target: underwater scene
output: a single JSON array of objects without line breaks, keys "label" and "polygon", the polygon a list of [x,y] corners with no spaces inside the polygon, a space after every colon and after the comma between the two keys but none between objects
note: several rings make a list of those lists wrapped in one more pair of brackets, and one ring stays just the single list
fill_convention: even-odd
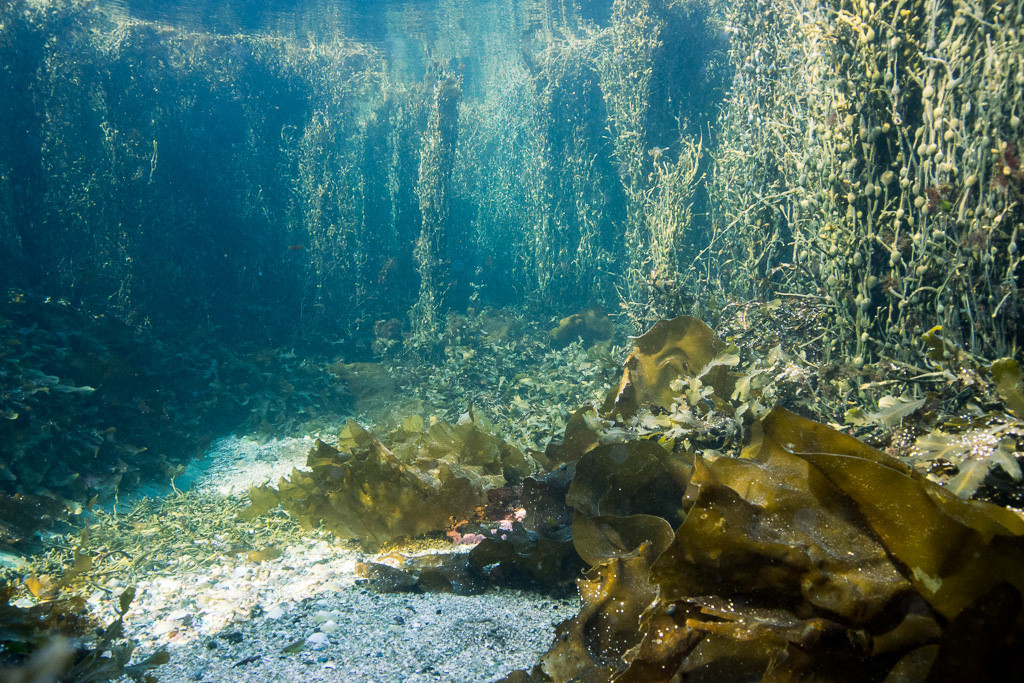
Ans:
[{"label": "underwater scene", "polygon": [[0,0],[0,683],[187,680],[567,683],[704,681],[1008,681],[1024,672],[1024,264],[1024,0]]}]

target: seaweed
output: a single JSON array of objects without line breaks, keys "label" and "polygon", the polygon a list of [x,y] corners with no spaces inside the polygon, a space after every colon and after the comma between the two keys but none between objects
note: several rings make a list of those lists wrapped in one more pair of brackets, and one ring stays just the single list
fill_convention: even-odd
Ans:
[{"label": "seaweed", "polygon": [[[583,605],[579,615],[559,628],[555,642],[528,680],[565,682],[578,676],[619,681],[668,681],[680,676],[759,678],[763,676],[826,677],[832,680],[862,680],[901,672],[919,681],[944,661],[964,661],[971,641],[951,635],[988,615],[999,626],[985,625],[1000,658],[1022,637],[1020,599],[1024,584],[1024,519],[1015,513],[986,503],[965,501],[894,459],[834,430],[776,407],[758,426],[742,458],[695,459],[685,503],[686,511],[669,544],[658,547],[656,525],[669,526],[665,518],[588,518],[577,509],[575,543],[603,549],[583,555],[598,565],[580,584]],[[619,596],[619,617],[632,626],[627,638],[622,621],[607,624],[601,607],[610,591]],[[641,548],[650,556],[648,579],[655,594],[633,575]],[[1005,595],[997,610],[992,594]]]},{"label": "seaweed", "polygon": [[1024,391],[1022,391],[1022,373],[1018,362],[1011,358],[1004,358],[993,362],[989,369],[995,384],[997,393],[1010,413],[1020,419],[1024,419]]},{"label": "seaweed", "polygon": [[[994,662],[1009,663],[1024,634],[1024,516],[986,502],[964,500],[907,464],[832,428],[775,406],[748,426],[746,445],[731,458],[713,450],[676,452],[680,444],[696,442],[697,417],[682,419],[683,406],[695,407],[692,394],[712,412],[728,413],[724,400],[747,401],[772,394],[770,383],[733,381],[762,374],[761,365],[720,376],[704,385],[710,370],[736,367],[731,351],[690,320],[639,338],[618,387],[610,393],[603,410],[616,426],[607,428],[582,410],[562,445],[583,444],[561,477],[571,477],[565,501],[573,508],[573,544],[591,568],[579,582],[580,614],[559,626],[552,646],[531,671],[512,674],[505,681],[636,681],[776,679],[878,680],[887,676],[919,681],[943,671],[963,671],[975,647],[989,654]],[[988,429],[998,455],[986,456],[1015,477],[1015,423],[1009,415],[974,426]],[[894,426],[905,420],[919,420],[927,401],[894,399],[869,419]],[[1003,401],[1020,379],[1004,364]],[[619,430],[614,443],[602,442],[611,429]],[[968,635],[975,628],[984,638]]]},{"label": "seaweed", "polygon": [[849,409],[846,414],[847,423],[855,425],[878,424],[890,428],[896,428],[902,423],[903,419],[910,416],[924,406],[926,402],[925,398],[914,399],[907,397],[884,396],[878,402],[879,410],[871,413],[866,413],[860,408]]},{"label": "seaweed", "polygon": [[248,492],[252,505],[240,515],[247,521],[281,504],[308,529],[320,524],[342,539],[355,539],[368,548],[378,548],[390,542],[448,528],[453,520],[471,517],[489,503],[487,492],[521,480],[538,469],[534,460],[490,432],[485,420],[469,416],[457,426],[439,420],[428,427],[421,418],[410,418],[388,436],[389,446],[351,420],[340,436],[338,449],[318,440],[307,458],[308,470],[293,470],[291,476],[281,479],[276,489],[270,486],[254,487]]},{"label": "seaweed", "polygon": [[1018,513],[984,502],[963,500],[947,489],[935,484],[902,463],[847,436],[811,421],[782,413],[774,414],[765,426],[765,448],[773,452],[788,450],[812,465],[857,506],[873,533],[881,539],[889,553],[907,567],[910,579],[918,592],[938,612],[949,619],[1003,581],[1024,590],[1024,577],[1019,570],[1024,564],[1024,519]]},{"label": "seaweed", "polygon": [[1021,481],[1022,473],[1016,454],[1017,436],[1023,432],[1021,424],[1007,423],[997,423],[991,425],[975,427],[956,433],[946,433],[938,428],[916,439],[911,455],[913,459],[945,462],[956,467],[958,471],[947,483],[948,488],[963,498],[972,497],[994,469],[998,468],[1015,481]]},{"label": "seaweed", "polygon": [[665,518],[675,526],[682,520],[681,501],[692,471],[692,460],[684,454],[673,454],[657,443],[647,440],[636,440],[625,443],[598,446],[584,455],[577,464],[574,477],[565,500],[577,513],[592,517],[603,515],[626,516],[637,514],[655,514]]},{"label": "seaweed", "polygon": [[96,625],[85,615],[85,600],[81,596],[59,597],[27,607],[19,607],[9,603],[13,590],[5,586],[0,592],[0,642],[3,656],[0,662],[11,665],[0,670],[0,679],[13,682],[47,680],[44,675],[70,683],[88,683],[111,680],[124,676],[141,683],[153,683],[157,679],[151,675],[152,670],[170,660],[166,650],[160,650],[138,663],[128,665],[136,645],[124,639],[123,619],[135,595],[135,588],[126,589],[118,598],[115,620],[98,631],[94,642],[87,642],[86,638]]},{"label": "seaweed", "polygon": [[387,369],[379,363],[361,362],[350,363],[336,362],[327,366],[327,370],[344,382],[347,389],[356,400],[356,405],[361,411],[379,404],[393,399],[396,391],[396,382]]},{"label": "seaweed", "polygon": [[696,380],[690,386],[697,388],[696,382],[713,389],[718,398],[727,399],[732,392],[727,372],[727,365],[711,363],[726,347],[714,334],[710,327],[698,319],[687,316],[682,316],[669,320],[658,321],[643,335],[634,339],[634,348],[626,360],[623,374],[618,386],[608,396],[601,410],[602,415],[609,417],[618,415],[626,418],[634,416],[642,406],[654,406],[668,411],[679,399],[679,392],[672,384],[677,380]]},{"label": "seaweed", "polygon": [[585,453],[600,443],[601,431],[595,424],[596,414],[593,406],[587,405],[575,411],[570,417],[566,424],[563,439],[559,441],[551,441],[545,449],[545,455],[550,468],[562,464],[574,463]]},{"label": "seaweed", "polygon": [[551,649],[543,655],[528,677],[512,675],[502,680],[559,681],[604,681],[610,679],[623,655],[641,642],[643,635],[637,627],[642,614],[657,599],[657,589],[649,579],[653,550],[649,543],[643,543],[636,549],[592,568],[578,583],[581,602],[580,613],[557,626]]}]

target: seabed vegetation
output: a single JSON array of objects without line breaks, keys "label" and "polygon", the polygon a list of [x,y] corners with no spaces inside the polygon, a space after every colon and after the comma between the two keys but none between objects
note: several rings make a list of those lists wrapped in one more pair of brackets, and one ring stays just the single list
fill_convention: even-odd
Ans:
[{"label": "seabed vegetation", "polygon": [[[359,417],[338,430],[321,429],[305,469],[236,497],[184,492],[110,509],[98,505],[31,543],[38,549],[30,563],[7,573],[7,595],[8,643],[39,643],[65,612],[69,634],[82,631],[86,598],[116,625],[130,602],[132,587],[143,579],[222,564],[275,562],[289,546],[323,533],[362,548],[364,558],[355,570],[376,591],[441,590],[473,595],[492,585],[515,585],[566,595],[578,579],[583,611],[559,630],[555,643],[532,674],[513,674],[508,680],[572,680],[581,675],[641,677],[686,666],[715,675],[746,675],[781,661],[801,675],[826,670],[841,655],[857,675],[881,675],[895,668],[917,678],[939,661],[964,667],[978,656],[951,633],[984,627],[993,638],[992,662],[1009,657],[1016,612],[1009,610],[996,628],[991,612],[1018,581],[1024,519],[1004,506],[1019,506],[1023,394],[1019,367],[1011,359],[985,365],[930,331],[921,342],[925,368],[862,369],[849,362],[826,362],[822,341],[801,343],[825,318],[812,302],[786,308],[779,301],[730,306],[717,333],[693,317],[661,321],[627,348],[609,339],[561,343],[569,317],[546,331],[509,312],[488,311],[460,318],[437,373],[405,360],[383,368],[323,366],[330,381],[358,394]],[[132,648],[111,645],[119,630],[106,628],[88,658],[77,655],[83,681],[128,664]],[[153,656],[128,675],[157,675],[163,655]],[[401,383],[364,382],[369,371],[407,378]],[[542,451],[534,446],[543,433],[559,434]],[[896,393],[925,385],[919,400]],[[25,543],[7,527],[5,544]],[[473,547],[453,553],[452,540]],[[458,406],[454,411],[433,411],[433,405]]]},{"label": "seabed vegetation", "polygon": [[[1024,215],[1024,4],[1010,0],[616,0],[603,4],[494,0],[470,16],[443,2],[444,21],[421,30],[429,49],[346,37],[344,30],[295,36],[193,29],[106,12],[88,3],[6,1],[0,14],[0,144],[19,153],[0,156],[0,247],[5,255],[0,306],[0,558],[0,658],[5,679],[154,680],[167,653],[136,657],[123,623],[142,581],[199,567],[280,562],[288,548],[317,537],[361,552],[356,570],[367,589],[475,594],[505,584],[580,598],[579,614],[560,625],[536,666],[504,681],[837,680],[991,680],[1020,667],[1024,622],[1024,403],[1020,228]],[[315,436],[305,467],[234,497],[178,491],[174,483],[215,437],[230,430],[261,442],[282,436]],[[151,480],[170,481],[172,496],[118,501]],[[465,49],[437,26],[464,31]]]}]

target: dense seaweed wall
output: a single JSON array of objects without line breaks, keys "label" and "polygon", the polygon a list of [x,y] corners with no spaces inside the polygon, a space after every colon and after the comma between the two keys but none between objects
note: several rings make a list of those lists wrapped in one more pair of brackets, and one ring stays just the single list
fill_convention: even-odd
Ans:
[{"label": "dense seaweed wall", "polygon": [[[128,17],[83,3],[58,0],[42,3],[6,2],[0,12],[2,146],[0,161],[0,228],[6,285],[22,286],[139,324],[173,327],[206,325],[279,340],[328,336],[359,340],[367,351],[375,332],[393,334],[398,325],[424,341],[442,325],[446,310],[475,305],[529,302],[556,313],[594,303],[615,306],[624,287],[634,293],[649,274],[645,214],[674,177],[665,165],[680,155],[679,126],[698,136],[701,123],[687,113],[695,104],[682,93],[693,79],[652,78],[654,70],[687,74],[677,43],[686,36],[662,30],[673,20],[700,35],[680,11],[707,19],[705,10],[658,7],[646,27],[630,27],[629,14],[648,3],[570,5],[502,2],[465,7],[441,2],[426,16],[398,3],[372,18],[378,29],[354,31],[351,18],[334,17],[339,32],[282,30],[224,33],[222,16],[208,26]],[[630,46],[640,28],[654,31],[645,47]],[[671,242],[663,242],[658,261],[672,260]],[[672,216],[681,231],[689,215]]]},{"label": "dense seaweed wall", "polygon": [[116,22],[96,9],[77,3],[18,4],[6,3],[0,22],[4,69],[2,82],[4,154],[0,156],[0,222],[7,279],[99,312],[112,312],[132,322],[262,328],[278,336],[291,329],[315,325],[323,315],[338,313],[336,298],[367,279],[362,271],[373,266],[361,228],[366,133],[365,108],[385,77],[379,54],[341,43],[300,47],[279,37],[195,33],[143,22]]},{"label": "dense seaweed wall", "polygon": [[948,339],[986,358],[1015,354],[1024,338],[1019,282],[1022,274],[1018,232],[1024,215],[1024,178],[1019,160],[1024,134],[1024,5],[1019,2],[948,0],[870,0],[782,3],[746,0],[730,5],[727,22],[732,38],[733,87],[724,110],[713,181],[714,233],[704,253],[712,263],[709,292],[724,287],[746,296],[773,296],[780,291],[816,299],[831,310],[832,327],[825,332],[834,351],[860,364],[887,357],[906,362],[918,355],[920,334],[939,324]]},{"label": "dense seaweed wall", "polygon": [[215,329],[278,342],[328,338],[349,341],[349,355],[369,355],[374,336],[429,346],[450,310],[518,302],[555,314],[597,303],[623,312],[638,330],[657,318],[688,312],[712,319],[731,298],[810,297],[831,311],[831,351],[867,364],[882,357],[912,360],[920,333],[940,323],[947,338],[985,356],[1010,355],[1021,340],[1018,237],[1024,182],[1017,155],[1023,133],[1020,2],[807,0],[796,4],[754,0],[725,4],[708,0],[520,1],[345,4],[264,18],[133,16],[80,2],[7,0],[0,8],[0,236],[4,284],[25,287],[142,325]]}]

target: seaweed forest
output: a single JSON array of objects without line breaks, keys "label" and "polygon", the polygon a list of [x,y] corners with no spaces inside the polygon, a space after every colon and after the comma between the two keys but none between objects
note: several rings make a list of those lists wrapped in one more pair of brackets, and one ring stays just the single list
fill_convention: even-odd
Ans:
[{"label": "seaweed forest", "polygon": [[949,340],[983,356],[1009,355],[1019,341],[1017,226],[1020,218],[1020,54],[1013,6],[963,9],[954,3],[811,4],[784,8],[765,2],[722,6],[709,1],[636,2],[445,4],[415,9],[406,3],[348,4],[317,14],[225,17],[206,7],[166,18],[103,3],[6,1],[3,8],[3,152],[0,187],[5,286],[29,290],[176,340],[205,326],[207,334],[271,344],[342,344],[351,357],[369,361],[375,339],[431,350],[450,311],[515,304],[554,316],[596,305],[627,315],[635,333],[655,320],[683,312],[713,319],[730,300],[798,295],[819,297],[835,317],[834,348],[869,363],[888,357],[908,362],[919,334],[941,323]]},{"label": "seaweed forest", "polygon": [[[548,653],[504,681],[837,680],[982,680],[1019,663],[1024,627],[1024,424],[1022,254],[1024,215],[1024,4],[1019,0],[469,0],[150,4],[121,0],[0,0],[0,614],[0,663],[26,673],[52,632],[85,639],[56,668],[71,681],[115,673],[149,681],[167,653],[135,657],[123,630],[135,590],[123,590],[99,639],[82,595],[105,576],[133,585],[145,575],[142,528],[151,523],[166,558],[202,552],[175,545],[174,512],[149,499],[127,525],[115,502],[158,481],[197,509],[245,562],[273,562],[289,539],[320,531],[371,554],[423,537],[475,545],[470,552],[388,564],[367,559],[356,571],[374,590],[479,593],[501,584],[581,597],[578,615],[557,627]],[[262,444],[290,436],[314,439],[304,467],[235,499],[196,502],[175,485],[216,439],[231,432]]]}]

